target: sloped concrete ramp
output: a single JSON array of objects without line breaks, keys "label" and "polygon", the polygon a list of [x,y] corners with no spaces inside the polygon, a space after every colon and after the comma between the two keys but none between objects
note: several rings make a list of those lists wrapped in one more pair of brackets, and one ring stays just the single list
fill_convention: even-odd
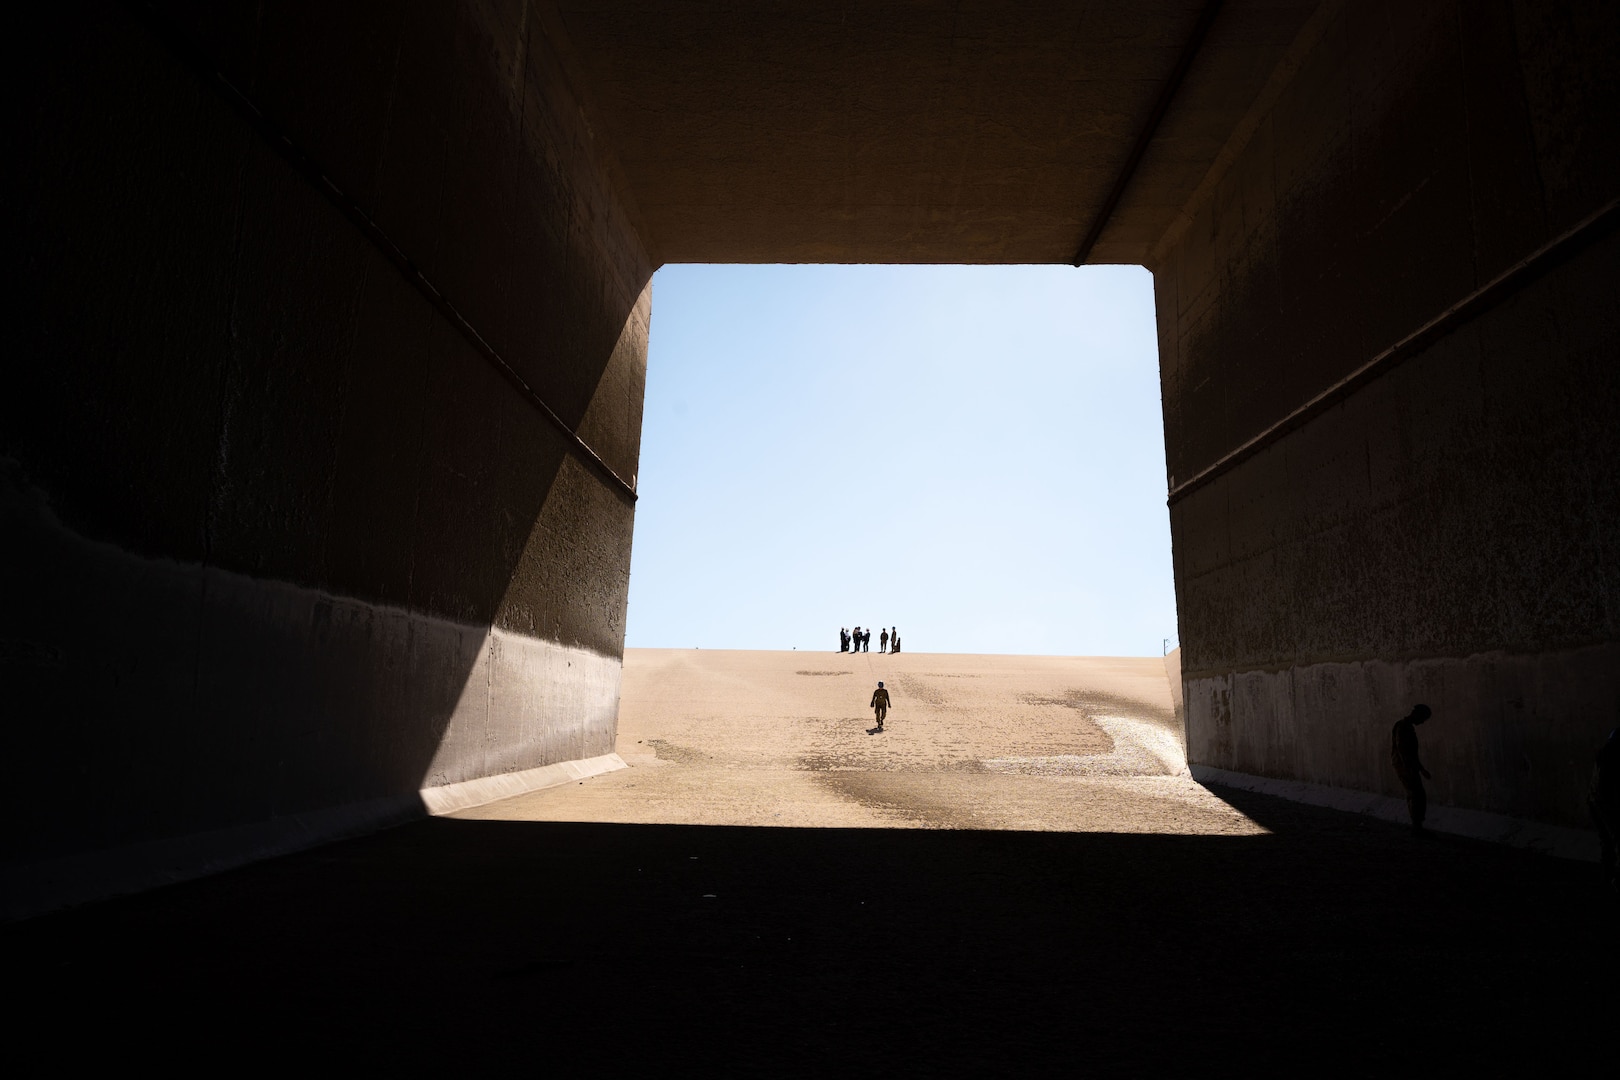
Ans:
[{"label": "sloped concrete ramp", "polygon": [[[955,828],[1244,835],[1265,831],[1190,778],[1164,666],[1160,659],[632,649],[626,651],[617,752],[630,768],[616,774],[487,803],[458,815],[480,819],[806,827]],[[885,682],[893,701],[883,732],[877,734],[869,702],[879,679]]]}]

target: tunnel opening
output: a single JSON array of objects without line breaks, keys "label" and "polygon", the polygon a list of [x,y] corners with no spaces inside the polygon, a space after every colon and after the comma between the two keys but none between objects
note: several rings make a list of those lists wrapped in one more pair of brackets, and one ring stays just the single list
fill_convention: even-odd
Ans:
[{"label": "tunnel opening", "polygon": [[[0,403],[0,502],[8,550],[2,661],[21,723],[6,858],[34,907],[259,857],[421,814],[427,792],[494,782],[608,753],[622,656],[653,272],[667,262],[1133,263],[1153,270],[1190,756],[1228,781],[1395,797],[1387,724],[1416,699],[1436,705],[1436,799],[1509,838],[1544,827],[1585,837],[1592,749],[1617,716],[1615,401],[1615,81],[1602,77],[1617,31],[1613,4],[1522,1],[1380,9],[1334,2],[976,7],[944,13],[882,3],[827,19],[819,5],[789,3],[751,14],[647,5],[428,5],[373,14],[278,3],[224,10],[90,0],[29,10],[11,62],[28,95],[16,95],[18,376]],[[63,775],[96,796],[54,803]]]},{"label": "tunnel opening", "polygon": [[[1323,1059],[1355,1072],[1600,1062],[1614,1013],[1612,897],[1594,868],[1301,804],[1325,794],[1349,809],[1401,806],[1389,723],[1424,700],[1434,827],[1549,850],[1594,849],[1591,752],[1620,715],[1619,191],[1619,6],[1605,0],[1224,0],[716,5],[617,0],[406,4],[65,0],[19,7],[8,50],[12,320],[0,421],[0,662],[9,727],[3,895],[9,935],[22,1031],[95,1030],[34,1055],[269,1056],[461,1072],[564,1061],[580,1072],[933,1073],[1289,1071]],[[589,799],[620,784],[690,808],[741,759],[619,721],[651,309],[649,282],[661,265],[1126,263],[1151,268],[1182,670],[1117,664],[1075,696],[1017,655],[971,670],[934,665],[926,619],[842,605],[779,676],[839,711],[823,719],[723,667],[654,673],[703,720],[703,678],[754,699],[736,738],[795,746],[769,768],[819,777],[785,800],[776,774],[738,789],[760,829],[588,820]],[[1090,758],[1150,682],[1182,688],[1192,776],[1225,788],[1221,807],[1164,797],[1185,776],[1044,775]],[[925,725],[899,705],[888,734],[852,730],[844,681],[889,676],[948,731],[998,694],[1020,710],[916,756]],[[907,651],[837,660],[829,630],[856,619],[900,625]],[[1095,829],[1012,792],[1109,791]],[[581,807],[580,820],[476,820],[529,797]],[[581,774],[633,735],[640,752],[600,783]]]},{"label": "tunnel opening", "polygon": [[[617,749],[631,773],[463,811],[464,820],[575,819],[719,825],[1217,831],[1255,827],[1189,782],[1175,697],[1174,614],[1152,278],[1142,267],[746,265],[666,265],[655,274]],[[866,700],[881,679],[892,697],[888,728],[875,728]],[[889,634],[903,623],[907,645],[896,655]]]},{"label": "tunnel opening", "polygon": [[1141,267],[670,265],[656,273],[625,645],[835,651],[840,627],[878,630],[903,629],[912,652],[1157,656],[1176,633],[1152,279]]}]

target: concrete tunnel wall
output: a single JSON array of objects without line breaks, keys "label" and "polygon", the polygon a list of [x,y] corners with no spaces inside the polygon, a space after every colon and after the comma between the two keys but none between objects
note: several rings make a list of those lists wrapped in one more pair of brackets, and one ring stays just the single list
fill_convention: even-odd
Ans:
[{"label": "concrete tunnel wall", "polygon": [[[1389,726],[1419,700],[1436,712],[1421,734],[1435,802],[1565,825],[1587,824],[1583,799],[1595,747],[1620,716],[1620,409],[1620,244],[1612,228],[1588,230],[1585,244],[1348,397],[1171,504],[1190,758],[1196,765],[1365,791],[1400,794],[1387,758]],[[1612,69],[1618,9],[1613,4],[1348,4],[1341,5],[1274,97],[1260,104],[1226,172],[1150,260],[1156,282],[1171,491],[1620,195],[1620,102]]]},{"label": "concrete tunnel wall", "polygon": [[[20,213],[8,287],[20,318],[0,407],[4,675],[11,773],[6,782],[8,883],[69,897],[419,812],[418,789],[613,751],[634,508],[459,328],[450,307],[622,478],[637,472],[652,270],[540,18],[482,5],[159,4],[156,8],[90,1],[34,6],[10,36],[7,63],[28,95],[9,99]],[[390,261],[387,242],[420,270],[426,290]]]},{"label": "concrete tunnel wall", "polygon": [[[6,57],[25,93],[8,98],[19,170],[10,290],[19,313],[0,410],[0,653],[13,748],[6,880],[107,882],[200,868],[195,841],[226,860],[421,811],[416,791],[611,750],[634,508],[605,470],[634,481],[654,265],[684,251],[762,259],[814,223],[817,259],[1067,260],[1132,135],[1196,13],[1191,6],[1044,8],[1080,52],[1025,41],[1027,19],[958,12],[977,36],[891,8],[872,16],[885,33],[850,43],[842,20],[722,20],[738,63],[698,69],[635,9],[486,4],[132,3],[78,0],[21,15]],[[1155,271],[1189,748],[1195,764],[1392,794],[1384,738],[1412,699],[1437,709],[1424,738],[1438,802],[1575,825],[1591,746],[1616,717],[1617,342],[1613,227],[1602,228],[1358,390],[1275,438],[1272,425],[1616,196],[1615,7],[1599,3],[1267,4],[1228,2],[1096,251]],[[905,74],[906,49],[927,50],[927,94],[819,97],[809,126],[793,94],[738,94],[738,81],[797,69],[830,86],[877,69]],[[669,140],[647,98],[685,79],[714,144]],[[763,133],[771,151],[736,183],[725,132]],[[1178,488],[1256,436],[1264,446],[1189,491]],[[825,206],[804,203],[800,172],[837,177]],[[1021,124],[934,108],[988,100]],[[1013,98],[990,91],[1037,61],[1048,65]],[[1089,170],[1076,190],[1046,176],[1071,158]],[[892,154],[858,153],[874,129]]]}]

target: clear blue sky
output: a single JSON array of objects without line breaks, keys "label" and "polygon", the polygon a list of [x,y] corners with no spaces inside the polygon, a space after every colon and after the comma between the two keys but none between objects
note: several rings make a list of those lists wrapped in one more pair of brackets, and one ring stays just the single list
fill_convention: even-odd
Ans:
[{"label": "clear blue sky", "polygon": [[1159,655],[1163,638],[1176,636],[1151,275],[1132,267],[779,266],[673,265],[654,276],[649,366],[629,599],[628,646],[835,650],[839,627],[898,625],[906,651],[1067,655]]}]

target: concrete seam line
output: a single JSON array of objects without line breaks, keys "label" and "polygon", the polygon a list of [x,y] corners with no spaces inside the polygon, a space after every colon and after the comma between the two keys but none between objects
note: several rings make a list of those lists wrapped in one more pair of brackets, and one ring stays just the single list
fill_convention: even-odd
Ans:
[{"label": "concrete seam line", "polygon": [[1078,249],[1071,264],[1077,267],[1084,265],[1118,206],[1156,133],[1224,0],[1209,0],[1202,10],[1169,76],[1163,85],[1115,181]]},{"label": "concrete seam line", "polygon": [[656,268],[665,262],[642,212],[632,184],[614,147],[617,143],[597,106],[570,35],[566,31],[565,21],[553,2],[543,0],[533,7],[541,33],[550,39],[560,74],[568,91],[579,105],[598,161],[609,181],[633,230],[637,233],[651,265]]},{"label": "concrete seam line", "polygon": [[1150,269],[1163,264],[1167,253],[1185,234],[1203,207],[1208,204],[1221,180],[1226,176],[1287,87],[1293,83],[1305,61],[1343,7],[1347,0],[1324,0],[1303,25],[1274,68],[1266,83],[1213,159],[1209,169],[1149,251],[1145,263]]},{"label": "concrete seam line", "polygon": [[1384,375],[1473,318],[1493,308],[1544,271],[1577,252],[1583,246],[1620,221],[1620,198],[1614,199],[1492,279],[1285,416],[1170,491],[1166,502],[1171,505],[1252,457]]},{"label": "concrete seam line", "polygon": [[140,21],[203,83],[213,86],[223,99],[258,132],[275,153],[294,169],[365,235],[375,249],[419,292],[498,373],[568,440],[569,448],[609,485],[634,504],[638,497],[634,486],[623,478],[588,444],[539,395],[386,234],[327,174],[256,106],[250,98],[213,65],[209,56],[146,0],[126,0]]}]

